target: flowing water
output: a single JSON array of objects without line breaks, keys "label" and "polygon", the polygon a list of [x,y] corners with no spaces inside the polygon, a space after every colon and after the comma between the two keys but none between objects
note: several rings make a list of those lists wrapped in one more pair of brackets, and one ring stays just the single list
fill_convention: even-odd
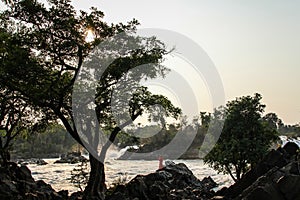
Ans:
[{"label": "flowing water", "polygon": [[[63,190],[69,190],[69,192],[75,192],[79,190],[70,182],[71,172],[77,164],[53,164],[58,159],[43,159],[49,164],[45,165],[37,165],[33,164],[27,165],[32,172],[33,177],[37,180],[43,180],[47,183],[52,185],[52,186],[56,191]],[[117,160],[111,159],[105,163],[106,180],[108,185],[110,185],[118,179],[124,178],[128,181],[133,178],[138,174],[145,175],[154,172],[158,169],[159,161],[147,161],[141,160],[137,161],[127,160]],[[201,180],[207,176],[211,176],[215,182],[219,183],[219,187],[215,189],[221,188],[224,186],[230,186],[233,182],[228,175],[219,174],[215,171],[203,163],[203,161],[199,159],[200,160],[175,160],[174,163],[185,163],[195,176]]]},{"label": "flowing water", "polygon": [[[127,146],[126,148],[119,150],[112,148],[106,160],[105,167],[107,185],[110,185],[115,182],[119,179],[124,179],[124,178],[128,181],[133,178],[138,174],[145,175],[154,172],[158,169],[159,163],[158,161],[148,161],[140,160],[136,161],[128,160],[117,160],[116,158],[120,157],[127,149]],[[28,166],[32,172],[33,177],[37,180],[43,180],[47,183],[51,184],[54,189],[58,191],[61,190],[69,190],[69,192],[75,192],[79,190],[70,182],[71,172],[78,164],[53,164],[58,159],[43,159],[49,164],[41,166],[32,164],[28,165]],[[200,158],[196,160],[175,160],[174,163],[185,163],[188,167],[198,179],[202,180],[204,177],[211,176],[215,182],[217,182],[219,185],[216,190],[221,188],[225,186],[229,186],[234,183],[231,178],[227,175],[219,174],[208,166],[204,164]],[[282,146],[289,141],[294,142],[300,147],[300,138],[295,139],[289,138],[285,136],[280,136]]]}]

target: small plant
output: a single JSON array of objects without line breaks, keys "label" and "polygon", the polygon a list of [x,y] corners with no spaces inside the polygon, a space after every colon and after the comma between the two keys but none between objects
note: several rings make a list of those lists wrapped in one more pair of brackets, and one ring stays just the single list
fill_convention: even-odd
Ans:
[{"label": "small plant", "polygon": [[119,185],[125,185],[127,183],[128,179],[128,173],[119,173],[117,178],[111,183],[111,187],[113,188]]},{"label": "small plant", "polygon": [[118,187],[116,186],[125,185],[128,181],[128,173],[118,173],[118,177],[114,179],[112,183],[109,184],[109,186],[106,191],[106,196],[108,196],[112,195],[115,190]]},{"label": "small plant", "polygon": [[71,177],[70,181],[75,187],[79,188],[81,193],[87,184],[89,177],[88,169],[88,165],[87,160],[82,160],[71,172]]}]

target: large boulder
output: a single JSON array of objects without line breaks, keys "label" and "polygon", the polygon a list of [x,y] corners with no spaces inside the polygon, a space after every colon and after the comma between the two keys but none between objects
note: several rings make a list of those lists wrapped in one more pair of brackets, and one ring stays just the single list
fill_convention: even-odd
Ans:
[{"label": "large boulder", "polygon": [[61,158],[58,160],[54,162],[57,163],[65,163],[74,164],[76,163],[88,161],[87,160],[83,155],[82,157],[81,153],[75,152],[71,152],[66,154],[61,155]]},{"label": "large boulder", "polygon": [[300,164],[299,157],[299,147],[294,143],[287,143],[283,148],[279,148],[268,153],[265,157],[255,168],[250,171],[238,182],[233,185],[227,189],[220,190],[216,195],[222,196],[226,199],[247,199],[251,200],[258,199],[272,199],[276,200],[285,199],[300,199],[300,173],[299,168]]},{"label": "large boulder", "polygon": [[30,170],[25,166],[19,166],[15,163],[10,163],[4,167],[0,167],[0,199],[11,200],[23,199],[42,200],[62,200],[68,198],[68,193],[62,192],[57,193],[51,186],[43,181],[36,181],[32,178]]},{"label": "large boulder", "polygon": [[113,190],[111,195],[110,195],[105,199],[109,200],[113,200],[122,199],[126,200],[139,199],[151,200],[164,199],[209,199],[214,196],[214,192],[212,189],[218,185],[209,177],[205,178],[201,181],[194,176],[192,172],[188,169],[186,165],[182,163],[177,164],[170,162],[167,166],[153,173],[144,176],[138,175],[127,184],[118,186]]}]

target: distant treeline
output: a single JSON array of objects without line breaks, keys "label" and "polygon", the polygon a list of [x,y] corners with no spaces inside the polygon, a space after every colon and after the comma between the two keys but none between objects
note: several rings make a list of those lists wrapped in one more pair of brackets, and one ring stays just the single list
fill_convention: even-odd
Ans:
[{"label": "distant treeline", "polygon": [[300,125],[298,124],[294,125],[285,125],[281,127],[280,127],[278,131],[279,131],[280,135],[283,135],[294,138],[300,137]]},{"label": "distant treeline", "polygon": [[77,147],[77,143],[65,129],[59,123],[54,125],[49,125],[44,131],[35,133],[29,134],[20,135],[13,144],[12,151],[11,155],[13,159],[16,158],[46,158],[57,157],[61,154],[71,151],[75,151]]},{"label": "distant treeline", "polygon": [[[187,135],[187,137],[192,136],[194,132],[196,135],[193,141],[188,149],[180,158],[188,159],[199,158],[199,150],[203,143],[205,136],[211,137],[209,132],[213,132],[215,130],[219,130],[221,125],[219,122],[223,115],[221,110],[215,110],[214,113],[201,112],[199,116],[194,118],[193,122],[188,122],[183,119],[180,124],[171,124],[162,128],[158,125],[154,125],[141,127],[131,131],[129,135],[137,135],[142,136],[142,138],[128,139],[128,134],[125,134],[127,139],[120,141],[120,136],[116,143],[122,146],[120,147],[136,145],[142,147],[137,151],[134,149],[128,151],[141,152],[151,152],[159,149],[163,147],[169,143],[174,137],[178,132],[180,128],[183,133]],[[264,116],[261,119],[266,125],[273,129],[277,131],[277,135],[283,135],[294,138],[300,137],[300,124],[290,125],[286,125],[279,119],[275,113],[269,113]]]},{"label": "distant treeline", "polygon": [[[27,135],[20,135],[13,144],[12,151],[12,158],[41,158],[56,157],[67,152],[78,151],[79,147],[75,140],[70,135],[60,124],[56,124],[54,125],[49,125],[45,130],[45,131]],[[181,127],[179,124],[171,124],[166,127],[162,128],[158,125],[152,125],[136,128],[133,130],[128,130],[127,133],[121,132],[114,143],[121,148],[136,145],[142,147],[140,151],[143,152],[153,151],[155,149],[160,149],[171,141]],[[187,130],[186,133],[188,133],[197,130],[196,136],[188,151],[182,156],[186,158],[192,158],[198,154],[198,151],[201,146],[207,130],[209,121],[209,113],[202,113],[202,115],[197,119],[190,123],[184,122],[182,127]],[[283,135],[295,138],[300,137],[300,128],[299,124],[293,125],[285,125],[279,120],[276,126],[279,135]],[[134,135],[142,136],[142,138],[136,137]]]}]

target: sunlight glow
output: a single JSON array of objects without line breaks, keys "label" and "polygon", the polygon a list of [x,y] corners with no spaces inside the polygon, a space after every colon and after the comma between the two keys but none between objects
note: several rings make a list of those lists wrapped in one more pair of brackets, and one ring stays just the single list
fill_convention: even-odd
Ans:
[{"label": "sunlight glow", "polygon": [[89,43],[94,41],[95,37],[94,31],[91,29],[87,29],[85,33],[85,41]]}]

